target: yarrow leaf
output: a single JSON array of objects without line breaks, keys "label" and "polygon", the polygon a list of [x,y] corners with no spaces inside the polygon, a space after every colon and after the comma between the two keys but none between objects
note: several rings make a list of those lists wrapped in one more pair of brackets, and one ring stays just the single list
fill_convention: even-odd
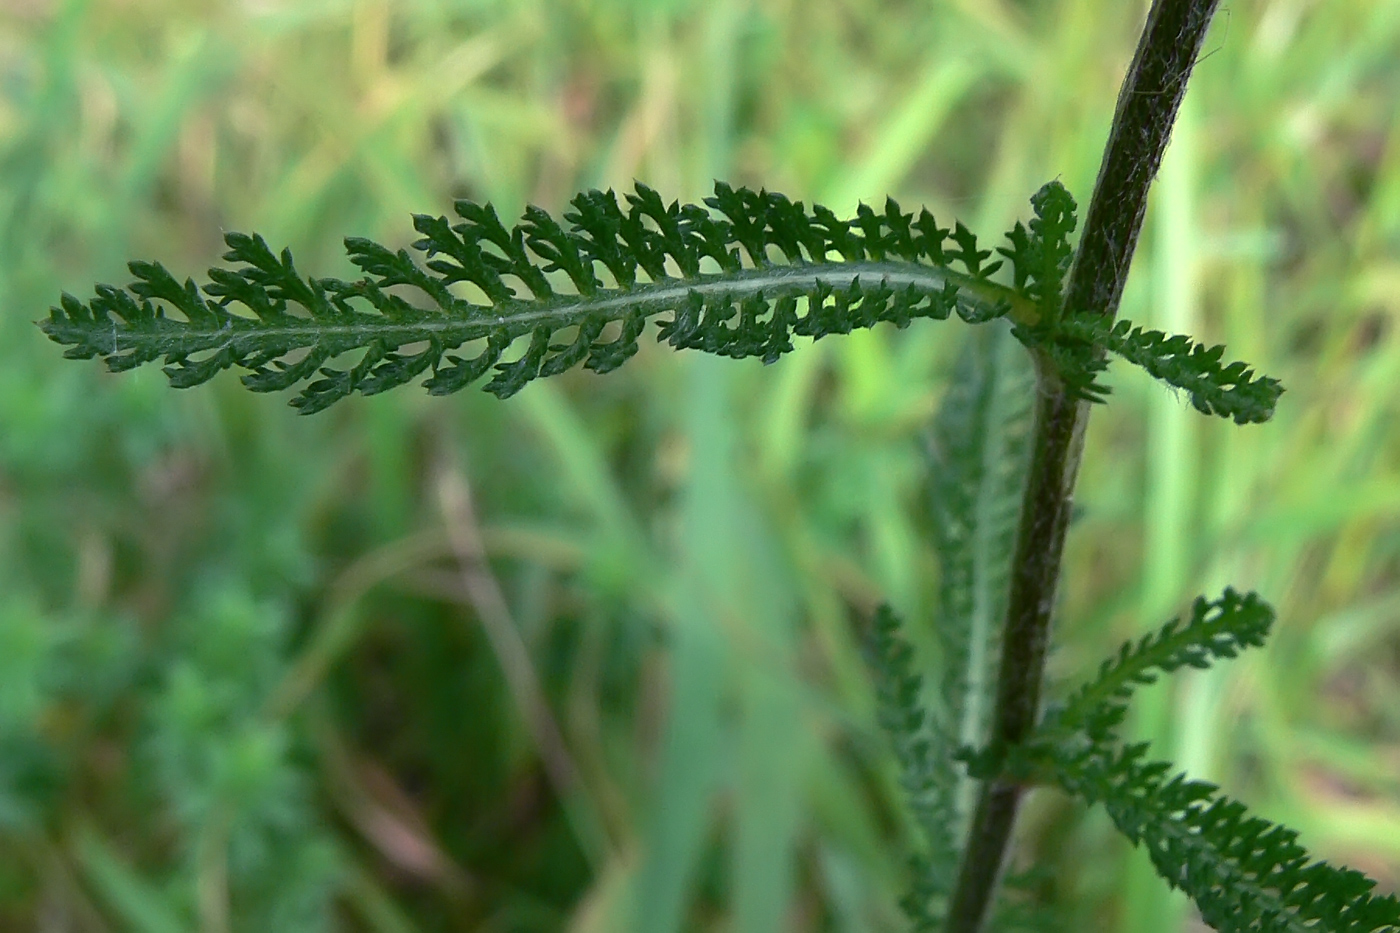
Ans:
[{"label": "yarrow leaf", "polygon": [[1035,315],[1013,317],[1013,332],[1024,344],[1043,353],[1072,396],[1094,402],[1104,402],[1109,390],[1097,378],[1106,367],[1105,350],[1137,365],[1161,381],[1188,392],[1193,406],[1203,413],[1232,417],[1238,424],[1268,421],[1283,390],[1278,380],[1258,376],[1243,362],[1223,363],[1224,346],[1205,347],[1182,335],[1173,336],[1142,328],[1124,320],[1115,321],[1091,309],[1065,309],[1061,292],[1074,255],[1067,239],[1076,227],[1075,201],[1061,184],[1051,181],[1031,198],[1035,215],[1027,228],[1018,223],[1007,235],[1012,247],[998,250],[1012,261],[1015,289],[1035,304]]},{"label": "yarrow leaf", "polygon": [[1167,777],[1173,766],[1165,762],[1144,762],[1147,743],[1120,746],[1092,742],[1082,747],[1058,746],[1053,756],[1053,780],[1064,790],[1090,804],[1102,802],[1116,827],[1135,845],[1143,845],[1159,875],[1192,898],[1205,921],[1221,933],[1301,933],[1320,929],[1333,933],[1397,933],[1400,929],[1400,898],[1372,894],[1375,883],[1357,871],[1310,859],[1296,832],[1248,813],[1244,804],[1218,793],[1216,785],[1187,779],[1183,774]]},{"label": "yarrow leaf", "polygon": [[[74,358],[102,357],[114,371],[162,359],[173,386],[192,387],[229,368],[242,368],[244,384],[257,392],[303,387],[292,403],[305,413],[318,411],[353,392],[378,393],[428,373],[425,385],[433,395],[454,392],[494,372],[484,388],[506,398],[535,378],[581,366],[606,373],[632,356],[648,319],[659,319],[658,338],[674,346],[772,362],[793,348],[793,336],[824,337],[887,322],[903,328],[916,318],[990,320],[1007,313],[1020,296],[987,278],[995,269],[966,228],[942,229],[925,209],[916,218],[888,199],[881,214],[864,205],[854,220],[841,220],[823,206],[808,208],[779,194],[718,184],[704,206],[668,204],[641,183],[621,204],[614,192],[587,191],[575,197],[563,225],[538,207],[527,208],[521,223],[508,230],[490,205],[457,201],[458,220],[415,214],[418,258],[359,237],[346,238],[346,251],[363,276],[356,281],[301,276],[287,249],[276,255],[260,236],[229,233],[224,260],[234,268],[211,268],[206,286],[178,282],[160,263],[134,262],[128,266],[136,281],[124,290],[101,285],[87,304],[68,294],[40,326]],[[356,350],[362,354],[354,364],[340,369],[329,363]],[[510,348],[528,336],[526,349],[508,361]],[[428,299],[424,307],[407,300],[415,292]]]},{"label": "yarrow leaf", "polygon": [[1250,814],[1245,805],[1222,794],[1216,785],[1174,774],[1171,763],[1145,760],[1149,743],[1120,744],[1115,737],[1134,687],[1154,682],[1156,673],[1186,666],[1205,668],[1216,658],[1233,658],[1241,649],[1262,644],[1275,618],[1272,608],[1254,593],[1241,594],[1228,587],[1218,600],[1197,599],[1185,624],[1177,619],[1135,643],[1129,642],[1062,706],[1051,712],[1029,740],[1010,746],[992,744],[980,750],[960,749],[958,755],[975,778],[1028,785],[1053,784],[1090,805],[1102,803],[1119,832],[1146,850],[1158,874],[1192,899],[1205,922],[1222,933],[1302,933],[1320,929],[1333,933],[1400,933],[1400,898],[1373,894],[1375,883],[1359,872],[1311,859],[1295,831]]},{"label": "yarrow leaf", "polygon": [[[1014,550],[1033,438],[1035,377],[1029,356],[1004,325],[992,324],[968,333],[942,402],[928,433],[924,499],[928,503],[929,536],[938,565],[938,593],[934,615],[940,652],[939,674],[943,704],[949,726],[959,745],[980,746],[990,735],[1001,627],[1005,617]],[[957,826],[960,833],[970,818],[975,790],[970,780],[962,780]]]},{"label": "yarrow leaf", "polygon": [[879,723],[892,741],[900,767],[901,785],[928,848],[910,860],[913,888],[900,904],[919,932],[939,929],[943,905],[952,887],[960,853],[956,836],[958,779],[952,755],[956,742],[947,726],[926,711],[921,699],[922,678],[913,672],[913,649],[900,635],[901,622],[888,605],[880,606],[874,621],[873,657],[877,689]]},{"label": "yarrow leaf", "polygon": [[[669,203],[642,183],[624,197],[594,190],[576,195],[561,222],[533,205],[509,230],[489,204],[456,201],[457,222],[442,216],[413,215],[418,256],[354,236],[344,240],[348,256],[363,275],[354,281],[302,276],[285,248],[278,255],[259,235],[226,234],[225,268],[211,268],[206,285],[177,281],[159,262],[131,262],[132,283],[125,290],[99,284],[88,303],[65,293],[40,327],[73,358],[101,357],[116,372],[159,360],[174,387],[191,387],[233,367],[252,391],[301,390],[291,403],[304,413],[319,411],[355,392],[374,395],[421,377],[430,394],[449,394],[485,378],[485,390],[506,398],[534,380],[580,366],[602,374],[634,356],[648,320],[657,319],[657,338],[676,347],[771,363],[792,349],[794,336],[820,338],[890,322],[901,329],[918,317],[979,323],[1010,316],[1015,337],[1042,356],[1075,397],[1101,402],[1108,390],[1096,380],[1109,350],[1187,392],[1199,410],[1253,422],[1267,419],[1282,388],[1240,363],[1221,364],[1223,349],[1066,311],[1061,293],[1072,254],[1075,201],[1058,181],[1047,184],[1031,199],[1035,218],[1014,227],[1000,253],[1011,261],[1011,286],[990,279],[1002,266],[965,226],[940,227],[928,210],[907,214],[890,198],[880,212],[862,203],[851,220],[768,191],[717,184],[703,205]],[[354,353],[354,363],[332,365]]]},{"label": "yarrow leaf", "polygon": [[1074,254],[1068,236],[1077,228],[1076,203],[1066,188],[1057,182],[1051,182],[1042,187],[1030,200],[1036,216],[1029,222],[1029,232],[1019,221],[1007,235],[1011,248],[999,247],[998,251],[1013,261],[1015,288],[1037,304],[1039,322],[1052,323],[1059,320],[1064,278],[1068,271]]},{"label": "yarrow leaf", "polygon": [[1115,657],[1104,661],[1095,678],[1078,689],[1059,712],[1050,718],[1048,729],[1081,730],[1095,741],[1111,738],[1126,715],[1128,702],[1135,687],[1154,683],[1158,672],[1170,672],[1182,667],[1207,668],[1214,659],[1234,657],[1242,648],[1262,646],[1276,616],[1272,608],[1253,591],[1242,595],[1228,586],[1218,600],[1197,597],[1185,622],[1177,618],[1137,641],[1124,643]]},{"label": "yarrow leaf", "polygon": [[1110,323],[1103,319],[1080,315],[1061,322],[1056,330],[1056,341],[1063,347],[1102,347],[1143,368],[1148,374],[1188,393],[1193,406],[1202,413],[1229,417],[1239,424],[1269,421],[1283,389],[1278,381],[1269,377],[1258,377],[1244,362],[1221,363],[1224,346],[1204,347],[1181,335],[1170,336],[1160,331],[1146,330],[1126,320]]}]

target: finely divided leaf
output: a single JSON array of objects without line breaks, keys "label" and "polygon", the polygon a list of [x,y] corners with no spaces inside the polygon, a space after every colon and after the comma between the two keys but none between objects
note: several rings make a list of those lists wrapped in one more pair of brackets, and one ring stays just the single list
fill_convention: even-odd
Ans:
[{"label": "finely divided leaf", "polygon": [[1055,751],[1053,780],[1069,793],[1091,803],[1102,802],[1116,827],[1136,845],[1143,844],[1159,875],[1192,898],[1207,924],[1224,933],[1397,933],[1400,929],[1400,899],[1372,894],[1374,883],[1359,872],[1312,860],[1292,830],[1249,814],[1244,804],[1219,794],[1215,785],[1168,774],[1172,766],[1163,762],[1143,762],[1146,743],[1115,748],[1097,742],[1074,752],[1063,746]]},{"label": "finely divided leaf", "polygon": [[1053,181],[1043,186],[1031,199],[1035,216],[1029,223],[1029,232],[1019,221],[1007,235],[1011,248],[998,248],[998,252],[1012,260],[1016,288],[1037,304],[1039,321],[1047,324],[1059,320],[1064,278],[1068,271],[1073,257],[1073,250],[1068,237],[1077,227],[1076,202],[1060,182]]},{"label": "finely divided leaf", "polygon": [[[942,694],[957,745],[980,745],[985,741],[995,690],[993,680],[1000,628],[1005,616],[1011,564],[1022,501],[1033,424],[1034,374],[1029,357],[1004,325],[996,324],[969,332],[928,441],[928,496],[932,537],[940,571],[935,630],[942,649]],[[960,795],[959,828],[966,823],[971,787]]]},{"label": "finely divided leaf", "polygon": [[1048,725],[1050,729],[1082,730],[1095,741],[1109,739],[1124,719],[1131,694],[1135,687],[1155,682],[1158,671],[1169,672],[1185,666],[1205,669],[1216,658],[1233,658],[1242,648],[1262,646],[1275,617],[1274,610],[1255,593],[1241,594],[1227,587],[1219,599],[1210,601],[1198,596],[1184,625],[1180,619],[1171,620],[1157,632],[1145,635],[1137,643],[1126,642],[1115,657],[1104,661],[1096,677],[1072,694],[1066,706]]},{"label": "finely divided leaf", "polygon": [[900,903],[919,931],[937,930],[943,901],[951,890],[960,854],[956,832],[958,779],[952,757],[952,738],[937,720],[929,716],[921,699],[922,679],[913,672],[913,649],[899,634],[901,622],[888,605],[882,605],[874,621],[874,653],[879,723],[892,740],[900,766],[901,782],[914,817],[925,838],[929,849],[911,859],[913,889]]},{"label": "finely divided leaf", "polygon": [[1063,343],[1104,348],[1141,367],[1150,375],[1172,386],[1188,392],[1193,406],[1202,413],[1231,417],[1237,424],[1265,422],[1270,419],[1283,388],[1276,379],[1258,376],[1243,361],[1221,362],[1225,348],[1219,345],[1207,348],[1182,335],[1170,336],[1160,331],[1146,330],[1122,319],[1110,326],[1106,321],[1079,316],[1061,323],[1057,335]]},{"label": "finely divided leaf", "polygon": [[100,284],[88,303],[66,294],[40,327],[73,358],[102,357],[114,371],[161,360],[173,386],[193,387],[232,367],[255,392],[301,388],[292,404],[307,414],[354,393],[375,394],[417,379],[433,394],[449,394],[486,377],[485,390],[506,398],[536,378],[580,366],[606,373],[634,355],[648,319],[658,318],[658,337],[672,346],[771,362],[792,349],[794,335],[818,338],[888,322],[902,328],[917,318],[947,319],[953,312],[970,324],[1011,316],[1014,336],[1033,349],[1076,397],[1101,402],[1108,390],[1096,380],[1109,350],[1190,393],[1196,408],[1242,421],[1266,421],[1282,388],[1273,379],[1257,378],[1244,363],[1221,363],[1222,350],[1063,309],[1061,290],[1070,263],[1075,201],[1058,182],[1047,183],[1032,199],[1035,217],[1008,234],[1013,286],[989,279],[1002,266],[965,226],[940,227],[929,212],[905,213],[889,198],[881,212],[862,204],[852,220],[764,191],[719,184],[703,205],[667,203],[641,183],[621,202],[613,192],[581,192],[561,222],[537,207],[527,207],[521,222],[508,230],[490,205],[456,201],[457,220],[414,214],[416,256],[356,236],[344,240],[350,260],[363,274],[356,281],[301,276],[286,249],[276,255],[261,237],[228,233],[227,268],[210,269],[206,285],[178,281],[158,262],[129,263],[135,281],[124,290]]},{"label": "finely divided leaf", "polygon": [[[587,191],[574,198],[562,224],[540,208],[528,207],[520,224],[507,230],[490,205],[457,201],[458,220],[415,214],[419,257],[360,238],[346,238],[346,250],[363,277],[354,281],[301,276],[286,249],[276,255],[259,236],[228,234],[227,268],[210,269],[208,284],[180,283],[159,263],[131,262],[135,282],[124,290],[102,285],[87,304],[67,294],[40,326],[74,358],[103,357],[115,371],[162,359],[173,386],[194,386],[229,368],[241,368],[245,385],[258,392],[302,387],[293,404],[305,413],[318,411],[353,392],[376,394],[426,374],[425,386],[434,394],[452,393],[492,373],[485,390],[506,398],[533,379],[580,366],[606,373],[633,355],[648,318],[659,318],[658,338],[674,346],[772,362],[792,348],[792,336],[824,337],[888,322],[902,328],[917,318],[991,320],[1023,302],[1015,291],[987,280],[995,265],[961,224],[951,234],[923,210],[916,218],[888,199],[882,214],[863,206],[857,218],[843,221],[819,205],[809,210],[779,194],[718,184],[705,206],[665,204],[656,192],[640,183],[622,204],[613,192]],[[359,355],[348,365],[330,365],[352,352]]]}]

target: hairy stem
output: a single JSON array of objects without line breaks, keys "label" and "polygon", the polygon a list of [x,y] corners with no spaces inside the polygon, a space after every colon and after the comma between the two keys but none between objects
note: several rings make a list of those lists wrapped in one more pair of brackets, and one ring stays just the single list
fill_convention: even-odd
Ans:
[{"label": "hairy stem", "polygon": [[[1066,291],[1065,309],[1115,316],[1146,209],[1148,190],[1160,164],[1189,78],[1218,0],[1155,0],[1119,97],[1113,123]],[[1037,358],[1038,392],[1033,450],[1014,557],[991,740],[993,746],[1009,747],[1025,739],[1036,723],[1058,578],[1089,405],[1071,400],[1047,360]],[[1008,847],[1022,788],[990,779],[981,789],[948,912],[948,933],[978,933],[986,919]]]},{"label": "hairy stem", "polygon": [[1115,115],[1066,292],[1066,307],[1115,316],[1146,210],[1148,190],[1160,166],[1192,70],[1219,0],[1154,0],[1141,40],[1117,101]]}]

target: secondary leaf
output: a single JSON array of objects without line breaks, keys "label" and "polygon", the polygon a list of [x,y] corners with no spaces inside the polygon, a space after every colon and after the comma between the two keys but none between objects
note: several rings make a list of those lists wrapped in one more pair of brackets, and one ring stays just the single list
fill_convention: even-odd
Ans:
[{"label": "secondary leaf", "polygon": [[[985,740],[995,692],[994,680],[1000,628],[1005,616],[1010,573],[1033,428],[1034,374],[1029,356],[1004,325],[992,325],[969,332],[929,436],[926,496],[930,509],[932,539],[940,570],[935,632],[942,649],[942,696],[957,745],[981,745]],[[959,799],[959,828],[965,823],[971,803],[971,787],[964,787]]]},{"label": "secondary leaf", "polygon": [[888,605],[882,605],[874,621],[874,660],[880,724],[892,741],[900,766],[901,782],[914,817],[924,836],[928,849],[909,860],[914,889],[900,901],[918,931],[933,931],[939,926],[944,899],[949,895],[958,865],[957,806],[958,778],[952,756],[956,741],[939,720],[928,715],[921,698],[922,678],[913,672],[913,649],[899,634],[901,622]]},{"label": "secondary leaf", "polygon": [[1207,348],[1182,335],[1170,336],[1160,331],[1145,330],[1124,319],[1111,325],[1103,319],[1080,315],[1060,323],[1055,340],[1065,348],[1104,348],[1141,367],[1150,375],[1189,393],[1193,406],[1203,413],[1230,417],[1239,424],[1269,421],[1283,389],[1276,379],[1258,376],[1243,361],[1221,362],[1225,348],[1219,345]]},{"label": "secondary leaf", "polygon": [[1241,594],[1227,587],[1220,598],[1211,602],[1200,596],[1194,601],[1189,618],[1172,620],[1156,632],[1145,635],[1137,643],[1126,642],[1115,657],[1104,661],[1096,677],[1072,694],[1065,708],[1046,725],[1051,729],[1082,730],[1095,740],[1107,739],[1124,719],[1131,694],[1135,687],[1155,682],[1158,671],[1169,672],[1184,666],[1205,668],[1216,658],[1232,658],[1243,648],[1262,645],[1275,618],[1274,610],[1255,593]]},{"label": "secondary leaf", "polygon": [[1192,898],[1205,921],[1222,933],[1301,933],[1324,930],[1330,933],[1393,933],[1400,928],[1400,899],[1372,894],[1375,883],[1357,871],[1311,860],[1294,831],[1249,814],[1244,804],[1219,794],[1215,785],[1186,779],[1182,774],[1166,778],[1172,766],[1164,762],[1143,762],[1146,743],[1117,748],[1095,743],[1072,753],[1063,746],[1055,752],[1053,778],[1064,790],[1091,803],[1102,802],[1116,827],[1135,844],[1143,844],[1159,875]]}]

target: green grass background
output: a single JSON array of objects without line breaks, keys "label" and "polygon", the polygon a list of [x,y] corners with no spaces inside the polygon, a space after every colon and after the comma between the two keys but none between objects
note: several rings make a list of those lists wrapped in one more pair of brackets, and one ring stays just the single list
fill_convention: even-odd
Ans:
[{"label": "green grass background", "polygon": [[[158,258],[182,277],[216,262],[222,230],[258,231],[315,275],[347,275],[344,234],[408,245],[410,212],[448,213],[453,196],[559,210],[576,189],[649,183],[669,198],[700,198],[718,176],[846,210],[889,194],[995,237],[1052,176],[1087,202],[1113,106],[1147,4],[1113,0],[10,0],[0,17],[0,930],[152,933],[262,931],[893,931],[912,833],[875,720],[862,643],[872,606],[890,598],[927,642],[936,573],[923,528],[922,439],[965,331],[955,322],[825,340],[766,368],[648,346],[615,376],[569,373],[501,402],[474,390],[440,400],[409,388],[305,418],[227,378],[174,392],[156,369],[115,376],[69,361],[33,326],[64,289],[86,297],[95,282],[126,282],[126,259]],[[1121,640],[1160,624],[1197,592],[1256,587],[1281,613],[1268,648],[1143,693],[1134,727],[1159,753],[1301,832],[1312,849],[1400,889],[1400,238],[1400,5],[1390,0],[1225,0],[1156,190],[1122,314],[1221,343],[1288,386],[1272,424],[1241,428],[1204,417],[1136,373],[1115,369],[1111,405],[1094,411],[1063,587],[1054,683],[1085,673]],[[1041,864],[1031,896],[1070,930],[1182,931],[1195,921],[1105,820],[1043,792],[1023,822],[1017,864]]]}]

